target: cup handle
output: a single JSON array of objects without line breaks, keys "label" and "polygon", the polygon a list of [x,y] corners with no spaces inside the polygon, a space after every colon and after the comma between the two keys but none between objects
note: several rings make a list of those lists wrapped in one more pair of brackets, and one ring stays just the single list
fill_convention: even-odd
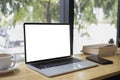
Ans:
[{"label": "cup handle", "polygon": [[12,62],[10,66],[10,68],[13,68],[14,67],[16,62],[13,60],[11,60]]}]

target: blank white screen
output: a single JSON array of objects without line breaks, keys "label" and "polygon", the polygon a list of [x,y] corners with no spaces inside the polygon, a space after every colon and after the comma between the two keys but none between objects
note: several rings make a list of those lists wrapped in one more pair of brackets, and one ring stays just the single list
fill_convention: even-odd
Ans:
[{"label": "blank white screen", "polygon": [[26,61],[29,62],[33,61],[42,60],[53,58],[68,56],[70,55],[70,40],[69,25],[65,25],[45,24],[47,25],[43,24],[26,24],[25,27],[26,44]]}]

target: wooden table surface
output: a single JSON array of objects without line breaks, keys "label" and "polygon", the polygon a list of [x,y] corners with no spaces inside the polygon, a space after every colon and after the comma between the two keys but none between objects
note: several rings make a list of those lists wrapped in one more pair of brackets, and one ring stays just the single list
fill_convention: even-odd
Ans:
[{"label": "wooden table surface", "polygon": [[[89,80],[93,79],[94,80],[98,80],[108,77],[113,76],[119,74],[120,74],[120,55],[116,54],[118,55],[116,55],[109,57],[104,57],[106,58],[113,61],[114,63],[115,64],[105,65],[100,65],[96,67],[86,69],[73,72],[62,75],[57,76],[52,78],[49,78],[29,68],[25,66],[24,62],[18,63],[18,65],[19,65],[17,69],[11,72],[4,74],[0,74],[0,80]],[[76,54],[78,55],[73,55],[76,57],[84,60],[86,56],[87,55],[81,54]]]}]

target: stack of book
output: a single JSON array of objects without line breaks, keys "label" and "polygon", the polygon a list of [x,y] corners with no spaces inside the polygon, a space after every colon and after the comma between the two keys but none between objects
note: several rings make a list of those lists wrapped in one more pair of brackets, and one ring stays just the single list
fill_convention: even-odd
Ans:
[{"label": "stack of book", "polygon": [[114,55],[117,49],[117,46],[113,44],[95,44],[93,45],[87,45],[83,46],[82,52],[83,51],[85,53],[95,55],[104,56],[102,57],[106,56],[110,56]]}]

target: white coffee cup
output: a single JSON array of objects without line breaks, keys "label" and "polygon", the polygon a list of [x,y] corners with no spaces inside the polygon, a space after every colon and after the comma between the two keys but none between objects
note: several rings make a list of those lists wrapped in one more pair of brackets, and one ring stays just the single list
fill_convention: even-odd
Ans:
[{"label": "white coffee cup", "polygon": [[15,62],[12,58],[14,57],[10,54],[9,54],[4,53],[0,54],[0,70],[3,70],[14,67],[15,66]]}]

